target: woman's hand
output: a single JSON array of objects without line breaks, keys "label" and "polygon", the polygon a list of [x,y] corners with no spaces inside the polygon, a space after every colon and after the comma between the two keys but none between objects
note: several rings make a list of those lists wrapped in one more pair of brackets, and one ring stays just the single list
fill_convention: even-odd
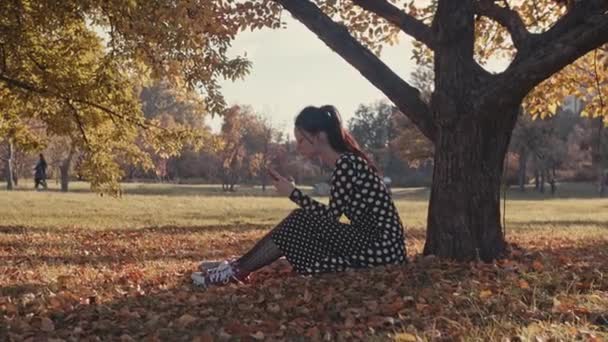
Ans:
[{"label": "woman's hand", "polygon": [[286,178],[281,175],[273,169],[268,168],[268,172],[272,179],[272,182],[276,189],[279,194],[287,197],[291,195],[291,194],[295,188],[294,184]]}]

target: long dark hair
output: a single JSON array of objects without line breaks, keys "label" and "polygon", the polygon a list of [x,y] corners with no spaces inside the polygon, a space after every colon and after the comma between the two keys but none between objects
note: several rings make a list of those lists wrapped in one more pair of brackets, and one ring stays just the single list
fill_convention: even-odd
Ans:
[{"label": "long dark hair", "polygon": [[342,125],[342,121],[338,111],[333,105],[325,105],[320,107],[310,106],[303,109],[297,116],[295,120],[295,126],[299,129],[311,134],[317,134],[321,132],[325,132],[329,143],[332,148],[339,153],[350,152],[364,159],[373,170],[377,172],[377,168],[371,160],[363,151],[355,139]]}]

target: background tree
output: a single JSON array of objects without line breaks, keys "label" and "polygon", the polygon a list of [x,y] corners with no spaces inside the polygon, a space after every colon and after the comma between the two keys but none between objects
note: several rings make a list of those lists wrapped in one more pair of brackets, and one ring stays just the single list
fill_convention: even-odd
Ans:
[{"label": "background tree", "polygon": [[43,152],[49,166],[49,180],[54,172],[60,183],[60,190],[63,192],[68,192],[72,173],[74,169],[74,162],[81,154],[74,139],[69,136],[53,136],[48,139],[48,144]]},{"label": "background tree", "polygon": [[356,138],[361,147],[371,155],[382,171],[385,170],[390,162],[390,149],[389,142],[395,137],[395,132],[394,123],[392,119],[395,109],[391,104],[385,101],[380,101],[371,105],[359,105],[353,116],[348,123],[348,129]]},{"label": "background tree", "polygon": [[[74,142],[84,155],[80,173],[90,181],[92,188],[98,191],[117,192],[122,173],[116,158],[151,167],[150,156],[132,142],[141,137],[152,149],[173,156],[185,143],[201,139],[192,132],[159,127],[144,117],[138,100],[137,85],[148,79],[165,79],[178,86],[201,91],[205,97],[205,107],[208,112],[220,113],[224,105],[218,84],[218,78],[236,79],[247,73],[249,62],[239,56],[232,58],[225,55],[232,40],[241,29],[278,25],[271,9],[268,15],[254,15],[261,11],[257,2],[196,1],[180,2],[165,0],[153,2],[135,0],[124,3],[95,0],[79,1],[71,0],[60,2],[44,0],[40,1],[1,1],[0,6],[0,88],[3,123],[13,125],[9,133],[26,129],[18,119],[33,118],[44,123],[50,135],[69,136],[68,132],[79,133]],[[147,129],[140,135],[139,128]]]},{"label": "background tree", "polygon": [[[4,178],[7,184],[7,190],[13,190],[16,182],[17,176],[16,172],[19,168],[19,164],[18,157],[20,153],[25,153],[38,150],[43,146],[44,140],[40,136],[36,135],[36,131],[28,121],[16,116],[0,116],[0,137],[3,137],[0,141],[0,161],[3,161]],[[0,88],[0,112],[15,113],[12,106],[16,105],[15,98],[6,92],[3,93]]]},{"label": "background tree", "polygon": [[428,185],[431,174],[424,166],[428,166],[432,158],[432,145],[409,119],[401,113],[392,105],[386,101],[380,101],[369,105],[360,105],[348,124],[349,130],[366,151],[372,156],[383,175],[390,177],[393,185],[417,186]]},{"label": "background tree", "polygon": [[14,174],[13,176],[14,170],[13,164],[14,158],[14,144],[12,139],[6,139],[4,156],[0,158],[4,163],[4,177],[7,183],[6,190],[13,190],[14,186]]},{"label": "background tree", "polygon": [[[205,117],[210,114],[206,111],[204,99],[197,93],[186,88],[174,86],[165,81],[158,81],[142,88],[140,92],[140,99],[144,116],[147,120],[154,122],[156,126],[175,131],[187,131],[194,132],[199,140],[192,141],[184,145],[177,144],[171,149],[179,153],[173,154],[146,144],[143,136],[147,133],[145,129],[141,129],[137,143],[151,156],[155,178],[166,181],[169,177],[170,161],[185,150],[197,151],[201,148],[212,150],[217,147],[217,142],[212,135],[210,129],[205,123]],[[171,178],[180,178],[173,167]]]},{"label": "background tree", "polygon": [[[450,0],[431,1],[423,7],[417,7],[414,2],[391,2],[384,0],[319,0],[313,1],[291,0],[267,0],[282,6],[307,27],[379,89],[434,143],[434,168],[424,253],[462,260],[480,259],[491,260],[502,255],[506,246],[500,220],[500,189],[504,160],[522,101],[533,88],[582,56],[608,42],[608,3],[604,0],[585,0],[569,2],[573,5],[566,8],[551,1],[521,1],[511,4],[505,1],[481,0],[454,1]],[[430,104],[423,102],[419,91],[392,72],[375,54],[383,43],[393,42],[401,31],[415,38],[419,49],[415,57],[420,61],[432,61],[435,77]],[[481,66],[495,53],[510,57],[512,61],[504,71],[492,74]]]},{"label": "background tree", "polygon": [[393,125],[395,128],[395,137],[391,140],[390,144],[397,157],[407,162],[410,167],[419,167],[428,163],[432,164],[434,150],[433,145],[418,129],[414,123],[400,112],[396,111],[392,117]]},{"label": "background tree", "polygon": [[595,169],[599,195],[603,197],[605,189],[606,160],[602,158],[603,152],[602,147],[604,143],[602,139],[604,128],[608,122],[606,118],[608,114],[606,99],[608,98],[608,44],[585,55],[559,73],[553,76],[539,85],[526,97],[524,104],[531,113],[542,117],[554,115],[556,109],[568,95],[575,96],[574,104],[582,103],[581,115],[591,121],[594,130],[593,141],[590,145],[591,149],[593,169]]},{"label": "background tree", "polygon": [[273,149],[271,147],[275,135],[274,131],[262,117],[254,112],[251,107],[233,106],[223,114],[223,123],[221,129],[220,138],[223,145],[219,152],[221,164],[222,183],[224,191],[235,191],[235,185],[243,180],[251,180],[266,173],[262,172],[271,161]]},{"label": "background tree", "polygon": [[517,177],[520,191],[525,191],[525,185],[527,181],[527,169],[531,166],[534,171],[535,183],[535,188],[543,193],[545,181],[554,183],[552,190],[555,190],[556,169],[566,163],[568,156],[567,150],[568,138],[579,119],[575,113],[559,108],[556,115],[543,119],[537,116],[534,117],[522,111],[512,135],[510,150],[517,156],[518,170]]},{"label": "background tree", "polygon": [[[395,137],[391,142],[391,146],[400,158],[408,162],[409,166],[418,167],[426,163],[432,163],[434,148],[432,143],[418,128],[414,122],[401,112],[396,111],[392,118],[396,132]],[[434,71],[428,62],[420,65],[411,73],[412,84],[420,90],[420,96],[423,102],[429,104],[433,90]]]},{"label": "background tree", "polygon": [[579,175],[577,179],[587,181],[594,181],[597,185],[598,194],[601,196],[605,193],[606,183],[606,177],[603,183],[598,181],[598,176],[599,170],[606,170],[608,167],[608,133],[605,126],[601,125],[601,118],[596,118],[582,117],[582,120],[575,126],[576,132],[571,137],[574,151],[578,151],[579,154],[573,158],[575,163],[571,166],[578,169]]},{"label": "background tree", "polygon": [[266,191],[266,187],[269,179],[267,170],[271,167],[275,167],[276,160],[283,149],[279,146],[283,141],[283,134],[272,126],[272,124],[266,119],[260,116],[257,116],[256,125],[253,125],[251,130],[246,136],[254,143],[248,148],[257,151],[255,159],[258,164],[255,168],[260,179],[263,191]]}]

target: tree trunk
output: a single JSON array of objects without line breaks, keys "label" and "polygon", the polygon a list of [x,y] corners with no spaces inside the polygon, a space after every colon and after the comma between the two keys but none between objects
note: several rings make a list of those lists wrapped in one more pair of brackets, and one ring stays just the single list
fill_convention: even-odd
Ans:
[{"label": "tree trunk", "polygon": [[605,175],[604,169],[602,145],[602,138],[604,126],[604,117],[600,116],[599,118],[595,119],[597,122],[597,140],[595,146],[594,157],[594,161],[596,165],[597,178],[598,192],[599,197],[603,197],[605,193],[606,186],[604,180]]},{"label": "tree trunk", "polygon": [[131,181],[135,178],[134,177],[136,171],[136,167],[129,165],[128,167],[127,176],[129,181]]},{"label": "tree trunk", "polygon": [[74,147],[72,146],[66,159],[61,163],[60,167],[61,187],[61,191],[64,192],[68,192],[69,180],[69,171],[74,153]]},{"label": "tree trunk", "polygon": [[505,110],[500,119],[485,117],[463,117],[453,126],[440,127],[436,145],[432,188],[428,216],[427,240],[424,249],[425,256],[431,254],[463,261],[479,259],[486,261],[490,261],[503,256],[505,249],[505,242],[500,220],[500,191],[503,166],[513,127],[517,118],[518,106],[514,106],[509,110]]},{"label": "tree trunk", "polygon": [[266,171],[264,170],[262,170],[262,174],[261,178],[262,184],[262,191],[264,192],[266,191],[267,179]]},{"label": "tree trunk", "polygon": [[541,168],[539,172],[540,176],[539,187],[539,191],[540,193],[544,193],[545,177],[546,170],[542,169]]},{"label": "tree trunk", "polygon": [[519,165],[518,176],[519,188],[521,192],[524,192],[525,190],[526,177],[527,161],[528,157],[526,149],[522,148],[519,155]]},{"label": "tree trunk", "polygon": [[14,180],[13,176],[14,172],[13,168],[14,148],[13,144],[10,138],[9,138],[7,142],[8,144],[8,148],[6,160],[5,173],[5,177],[7,184],[7,190],[13,190],[14,188]]},{"label": "tree trunk", "polygon": [[535,172],[535,190],[539,191],[540,189],[540,173],[538,167],[536,167]]},{"label": "tree trunk", "polygon": [[479,100],[477,87],[485,81],[488,74],[473,62],[474,46],[474,15],[473,2],[439,1],[432,28],[436,36],[435,63],[435,88],[431,101],[431,110],[436,128],[433,179],[428,213],[426,242],[423,254],[464,261],[475,260],[490,261],[504,256],[506,245],[500,219],[500,194],[505,157],[518,114],[521,101],[512,94],[487,100]]}]

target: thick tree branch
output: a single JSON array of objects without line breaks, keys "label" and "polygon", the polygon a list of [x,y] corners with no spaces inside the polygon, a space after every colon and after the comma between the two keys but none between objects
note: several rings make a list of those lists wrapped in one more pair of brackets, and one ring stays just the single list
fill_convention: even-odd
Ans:
[{"label": "thick tree branch", "polygon": [[119,113],[103,105],[86,100],[72,97],[54,92],[47,89],[39,88],[36,86],[20,80],[14,79],[0,73],[0,80],[10,87],[14,87],[44,96],[53,97],[65,101],[68,103],[79,103],[96,108],[106,113],[115,124],[115,117],[132,123],[144,129],[148,129],[152,127],[158,128],[166,130],[166,128],[141,121]]},{"label": "thick tree branch", "polygon": [[600,105],[600,109],[604,115],[603,111],[605,107],[603,96],[602,85],[602,81],[601,83],[599,74],[600,76],[598,69],[598,64],[597,49],[594,53],[594,78],[599,98]]},{"label": "thick tree branch", "polygon": [[48,93],[44,90],[36,88],[36,87],[25,82],[10,78],[0,73],[0,81],[3,81],[7,86],[11,87],[15,87],[41,94],[45,94]]},{"label": "thick tree branch", "polygon": [[87,137],[86,132],[84,128],[84,125],[80,117],[80,115],[77,109],[73,104],[71,101],[67,100],[65,102],[67,106],[69,106],[72,111],[72,113],[80,131],[83,139],[87,148],[91,148],[91,146]]},{"label": "thick tree branch", "polygon": [[479,15],[487,17],[494,20],[507,29],[515,46],[518,50],[523,48],[530,36],[521,17],[515,10],[497,5],[493,0],[480,0],[475,2],[475,13]]},{"label": "thick tree branch", "polygon": [[517,91],[516,95],[522,98],[537,85],[587,53],[598,48],[602,45],[608,43],[608,0],[588,0],[585,2],[579,3],[573,10],[563,17],[549,30],[539,35],[534,40],[537,46],[527,53],[518,54],[510,66],[502,73],[496,76],[484,93],[482,103],[500,97],[505,89],[510,89],[515,86]]},{"label": "thick tree branch", "polygon": [[0,72],[4,72],[7,68],[7,55],[5,51],[5,48],[3,44],[0,44]]},{"label": "thick tree branch", "polygon": [[579,1],[581,0],[573,2],[574,4],[567,13],[561,18],[547,31],[539,35],[538,40],[542,43],[557,40],[572,30],[593,20],[594,17],[608,14],[608,1],[604,0],[591,0]]},{"label": "thick tree branch", "polygon": [[353,37],[344,26],[334,22],[309,0],[274,0],[285,8],[297,19],[306,26],[322,40],[328,46],[356,69],[368,80],[381,91],[405,114],[414,122],[424,135],[428,137],[431,141],[435,141],[436,129],[431,117],[429,106],[422,101],[419,91],[403,80],[397,75],[376,56]]},{"label": "thick tree branch", "polygon": [[424,44],[431,49],[434,49],[434,39],[432,31],[430,27],[426,25],[421,21],[412,16],[385,0],[353,0],[354,3],[364,9],[374,13],[379,16],[385,19],[389,22],[398,27],[405,33],[411,36]]}]

